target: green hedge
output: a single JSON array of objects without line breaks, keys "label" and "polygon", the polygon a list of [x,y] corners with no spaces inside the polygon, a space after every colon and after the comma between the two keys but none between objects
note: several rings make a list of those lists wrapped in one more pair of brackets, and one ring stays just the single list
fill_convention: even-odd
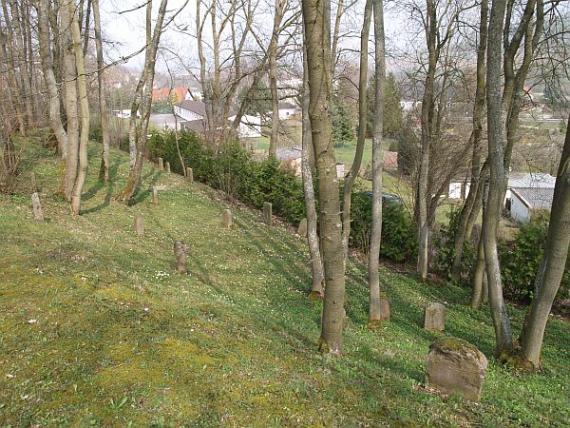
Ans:
[{"label": "green hedge", "polygon": [[[180,151],[186,165],[192,167],[195,179],[217,189],[222,190],[232,197],[258,209],[262,208],[264,202],[272,202],[273,212],[291,224],[296,225],[305,215],[305,209],[302,182],[290,172],[279,167],[279,163],[275,158],[257,162],[236,142],[228,142],[219,153],[215,153],[204,145],[194,133],[181,132],[179,136]],[[399,262],[411,260],[415,257],[416,249],[415,229],[410,216],[402,206],[395,204],[384,204],[381,256]],[[353,196],[352,214],[353,218],[350,243],[352,247],[367,250],[371,219],[371,197],[356,192]],[[148,141],[149,156],[155,160],[160,157],[169,162],[172,171],[182,174],[182,168],[177,153],[174,132],[155,132]]]},{"label": "green hedge", "polygon": [[[398,262],[412,261],[416,256],[417,252],[417,244],[416,233],[413,221],[407,210],[401,204],[393,202],[383,202],[383,225],[382,229],[380,255],[385,258]],[[354,193],[352,199],[352,215],[353,219],[351,224],[350,245],[353,247],[367,250],[371,228],[372,216],[372,198],[365,192]]]},{"label": "green hedge", "polygon": [[[544,249],[548,228],[548,217],[540,216],[521,226],[516,235],[514,240],[510,242],[500,241],[498,248],[501,270],[503,290],[505,297],[511,301],[526,304],[532,300],[534,293],[534,283],[537,272],[544,253]],[[454,256],[453,239],[458,226],[460,210],[454,210],[449,215],[449,224],[441,229],[435,240],[435,245],[438,250],[434,268],[441,274],[449,277]],[[472,242],[465,242],[462,264],[462,272],[466,273],[465,277],[471,280],[469,273],[473,272],[475,267],[476,250]],[[559,292],[557,296],[557,301],[570,298],[570,258],[567,263],[565,272]]]},{"label": "green hedge", "polygon": [[[205,146],[195,134],[184,132],[179,134],[179,144],[181,153],[186,165],[192,168],[195,179],[217,189],[224,191],[230,196],[256,208],[262,208],[264,202],[271,202],[273,206],[273,212],[292,224],[297,224],[305,216],[305,212],[302,183],[289,171],[279,168],[278,162],[274,159],[270,159],[258,162],[251,159],[251,155],[236,142],[230,142],[217,154]],[[154,159],[161,157],[170,163],[172,171],[182,174],[182,168],[177,152],[174,134],[170,132],[153,133],[148,143],[149,155]]]}]

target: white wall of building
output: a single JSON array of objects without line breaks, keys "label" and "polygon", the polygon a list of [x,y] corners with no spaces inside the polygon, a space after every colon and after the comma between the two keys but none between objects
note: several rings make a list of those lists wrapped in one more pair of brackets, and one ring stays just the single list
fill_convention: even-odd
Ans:
[{"label": "white wall of building", "polygon": [[297,109],[292,107],[290,108],[279,108],[279,119],[281,120],[285,120],[290,118],[291,116],[296,114],[297,113]]},{"label": "white wall of building", "polygon": [[[261,118],[257,116],[248,115],[244,115],[241,120],[240,124],[238,128],[238,136],[241,138],[256,138],[262,136],[261,129]],[[231,123],[235,119],[235,115],[228,118]]]},{"label": "white wall of building", "polygon": [[524,223],[529,222],[531,217],[531,211],[527,204],[522,199],[517,193],[511,191],[511,209],[510,207],[511,218],[516,221]]},{"label": "white wall of building", "polygon": [[448,197],[451,199],[461,199],[462,197],[462,186],[465,185],[465,196],[467,196],[469,192],[470,188],[470,183],[456,182],[450,182],[449,187],[448,193]]},{"label": "white wall of building", "polygon": [[194,112],[187,110],[176,105],[175,107],[174,105],[174,111],[176,115],[182,118],[187,121],[191,121],[200,120],[204,118],[200,115]]}]

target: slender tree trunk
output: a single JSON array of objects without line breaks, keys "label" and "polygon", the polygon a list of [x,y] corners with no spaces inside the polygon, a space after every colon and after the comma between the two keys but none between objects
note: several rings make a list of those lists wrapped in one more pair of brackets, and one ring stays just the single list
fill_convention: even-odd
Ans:
[{"label": "slender tree trunk", "polygon": [[87,149],[89,134],[89,127],[90,123],[88,97],[87,92],[86,73],[84,55],[82,45],[81,33],[75,5],[72,1],[67,4],[69,10],[71,29],[70,27],[77,74],[77,81],[79,108],[80,130],[80,136],[78,150],[78,171],[72,192],[71,203],[72,211],[75,216],[80,214],[82,190],[86,177],[88,165],[88,154]]},{"label": "slender tree trunk", "polygon": [[[388,302],[387,295],[382,296],[380,291],[379,268],[379,262],[382,226],[383,158],[382,141],[383,131],[384,95],[383,87],[385,76],[385,46],[383,0],[373,0],[374,10],[375,70],[375,101],[372,150],[372,176],[373,186],[372,209],[372,223],[369,250],[368,277],[370,297],[369,306],[369,325],[373,326],[381,321],[389,318],[389,311],[384,312]],[[384,299],[384,305],[381,304]]]},{"label": "slender tree trunk", "polygon": [[307,59],[306,52],[306,47],[303,48],[303,57],[304,71],[303,76],[302,121],[302,154],[301,167],[307,222],[307,237],[311,261],[312,283],[311,287],[310,298],[315,299],[321,299],[324,295],[324,274],[317,230],[317,216],[310,151],[314,153],[312,141],[310,118],[309,117],[309,105],[310,101]]},{"label": "slender tree trunk", "polygon": [[[147,3],[146,25],[147,43],[145,58],[145,65],[137,86],[131,112],[129,135],[130,144],[134,141],[135,148],[134,157],[134,164],[130,171],[125,188],[121,192],[117,199],[129,203],[138,191],[142,180],[142,173],[144,162],[144,157],[152,97],[152,89],[154,80],[156,57],[160,40],[168,0],[161,0],[155,25],[154,30],[151,29],[152,19],[152,0]],[[136,116],[140,108],[140,119]]]},{"label": "slender tree trunk", "polygon": [[[79,134],[80,130],[78,104],[77,81],[77,72],[73,41],[70,31],[62,32],[63,44],[62,43],[63,54],[63,60],[62,73],[64,96],[64,101],[67,123],[67,138],[68,142],[67,153],[65,165],[64,192],[65,197],[68,202],[72,202],[72,195],[78,173],[79,155]],[[72,17],[70,14],[70,4],[74,0],[65,0],[60,3],[59,8],[61,24],[67,28],[71,29],[72,25]]]},{"label": "slender tree trunk", "polygon": [[567,125],[566,137],[558,171],[551,210],[550,221],[543,259],[535,280],[535,292],[533,301],[529,309],[521,336],[522,352],[523,359],[531,363],[534,368],[540,367],[540,359],[544,335],[550,312],[564,274],[570,243],[570,114]]},{"label": "slender tree trunk", "polygon": [[331,83],[331,57],[329,22],[325,18],[329,1],[315,0],[303,0],[302,5],[306,33],[307,59],[310,95],[310,106],[309,110],[319,187],[319,205],[321,224],[321,237],[326,286],[322,316],[321,351],[338,355],[342,349],[342,336],[345,312],[344,307],[345,291],[344,258],[342,245],[339,192],[334,151],[331,135],[330,106]]},{"label": "slender tree trunk", "polygon": [[351,213],[352,191],[355,180],[358,176],[361,166],[365,144],[368,112],[367,94],[368,84],[368,62],[370,25],[372,12],[372,0],[367,0],[365,4],[364,14],[360,42],[360,56],[359,87],[358,114],[359,120],[357,140],[354,159],[350,169],[344,180],[343,193],[343,209],[342,213],[343,231],[343,247],[345,262],[348,260],[348,250],[351,228]]},{"label": "slender tree trunk", "polygon": [[495,0],[492,5],[490,15],[487,60],[487,106],[488,148],[489,155],[490,175],[489,187],[483,220],[482,234],[483,238],[490,306],[496,335],[496,355],[501,358],[511,353],[513,348],[511,328],[506,306],[504,301],[497,245],[497,235],[502,203],[502,196],[506,188],[507,180],[504,162],[505,138],[505,124],[502,105],[501,77],[502,67],[502,38],[506,4],[506,0]]},{"label": "slender tree trunk", "polygon": [[282,0],[275,0],[274,13],[274,23],[272,36],[268,51],[269,73],[269,77],[272,105],[272,115],[271,132],[269,150],[269,156],[275,158],[278,144],[280,127],[279,112],[279,104],[277,66],[277,49],[279,30],[278,28],[281,21],[282,9]]},{"label": "slender tree trunk", "polygon": [[16,66],[16,58],[14,43],[14,36],[12,28],[12,24],[6,0],[2,0],[2,9],[5,19],[6,34],[2,34],[2,44],[3,52],[8,62],[7,71],[10,88],[10,92],[15,91],[13,99],[13,104],[18,122],[21,135],[25,136],[27,132],[26,127],[25,114],[22,110],[21,101],[17,95],[21,93],[21,88],[15,74]]},{"label": "slender tree trunk", "polygon": [[60,106],[61,100],[55,76],[53,59],[51,54],[51,50],[49,18],[49,11],[48,0],[40,0],[38,11],[38,34],[41,62],[44,79],[47,87],[49,120],[51,128],[58,142],[58,151],[62,159],[66,159],[68,143],[67,135],[62,123]]},{"label": "slender tree trunk", "polygon": [[434,88],[438,56],[437,41],[437,22],[436,5],[434,0],[427,0],[427,20],[425,29],[428,49],[428,60],[421,116],[422,125],[421,150],[418,184],[416,203],[418,207],[418,252],[417,271],[421,281],[427,280],[429,268],[429,254],[430,232],[428,209],[429,190],[430,162],[430,153],[433,136],[434,118]]},{"label": "slender tree trunk", "polygon": [[109,120],[104,78],[105,68],[102,40],[99,0],[91,0],[93,12],[94,22],[95,42],[97,55],[98,79],[100,121],[102,134],[102,141],[103,147],[100,174],[100,178],[107,182],[109,181],[110,153],[110,143]]},{"label": "slender tree trunk", "polygon": [[473,277],[473,289],[471,303],[471,307],[474,309],[478,309],[482,303],[483,295],[483,287],[486,276],[485,264],[484,241],[483,236],[483,232],[481,229],[481,235],[478,240],[476,261],[475,266]]},{"label": "slender tree trunk", "polygon": [[480,192],[481,162],[482,118],[484,112],[485,102],[486,44],[487,46],[488,0],[482,0],[481,5],[479,35],[479,43],[477,51],[477,82],[473,112],[473,128],[471,136],[473,147],[470,187],[468,196],[461,211],[458,228],[454,238],[454,258],[451,270],[452,277],[458,280],[460,273],[464,246],[466,238],[470,233],[473,217],[473,211],[475,210]]}]

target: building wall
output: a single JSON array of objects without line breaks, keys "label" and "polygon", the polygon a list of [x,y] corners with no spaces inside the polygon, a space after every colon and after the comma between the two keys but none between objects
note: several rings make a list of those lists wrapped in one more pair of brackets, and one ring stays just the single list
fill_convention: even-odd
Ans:
[{"label": "building wall", "polygon": [[194,112],[184,109],[179,106],[174,106],[174,108],[175,114],[187,121],[191,121],[200,120],[204,118],[200,115]]},{"label": "building wall", "polygon": [[294,108],[280,108],[279,111],[279,119],[284,120],[285,120],[296,114],[297,110]]},{"label": "building wall", "polygon": [[531,212],[527,205],[518,197],[518,195],[512,192],[511,195],[511,206],[510,210],[511,218],[516,221],[523,223],[529,222],[531,217]]}]

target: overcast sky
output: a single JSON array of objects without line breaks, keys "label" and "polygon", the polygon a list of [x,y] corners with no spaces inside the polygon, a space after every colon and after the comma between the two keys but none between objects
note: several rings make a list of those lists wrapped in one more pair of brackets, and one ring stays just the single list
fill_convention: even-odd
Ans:
[{"label": "overcast sky", "polygon": [[[128,10],[144,3],[144,0],[108,0],[101,2],[101,10],[104,36],[109,43],[106,52],[108,60],[114,61],[131,54],[139,49],[144,45],[145,33],[144,27],[145,19],[145,8],[126,13],[119,12]],[[387,7],[385,20],[386,24],[387,50],[392,51],[405,45],[413,29],[408,28],[402,16],[402,11]],[[195,39],[191,36],[179,34],[172,24],[161,39],[161,46],[168,47],[182,56],[186,62],[196,64],[197,58]],[[177,17],[175,21],[179,26],[188,26],[189,33],[194,34],[196,0],[188,0],[187,6]],[[354,6],[350,16],[345,17],[343,32],[350,32],[356,35],[360,33],[361,17],[364,3]],[[169,0],[168,6],[169,16],[180,8],[187,0]],[[357,36],[343,40],[344,46],[358,51],[359,43]],[[142,67],[143,56],[139,55],[126,63],[129,68],[138,69]],[[271,17],[258,15],[255,19],[262,25],[267,22],[268,32],[272,23]],[[158,70],[164,70],[163,61],[159,60],[157,66]],[[154,0],[155,15],[160,1]],[[335,7],[333,2],[333,11]]]}]

